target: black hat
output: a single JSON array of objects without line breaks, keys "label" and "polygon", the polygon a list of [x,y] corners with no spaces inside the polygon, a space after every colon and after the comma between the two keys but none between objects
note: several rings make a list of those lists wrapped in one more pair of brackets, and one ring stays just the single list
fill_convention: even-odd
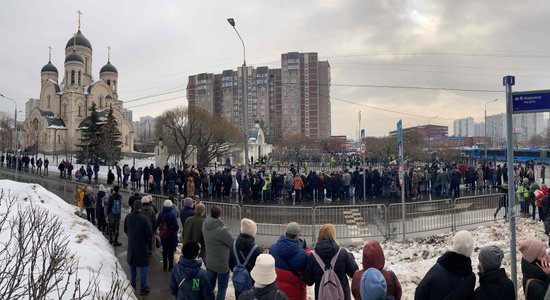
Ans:
[{"label": "black hat", "polygon": [[182,254],[184,258],[192,260],[197,258],[200,251],[200,244],[194,241],[190,240],[183,245],[182,250]]}]

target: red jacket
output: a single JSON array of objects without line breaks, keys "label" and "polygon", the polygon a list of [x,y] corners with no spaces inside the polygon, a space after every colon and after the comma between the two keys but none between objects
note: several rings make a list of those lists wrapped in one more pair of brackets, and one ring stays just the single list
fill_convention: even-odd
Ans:
[{"label": "red jacket", "polygon": [[541,202],[542,198],[544,198],[548,193],[548,188],[546,185],[542,185],[541,189],[537,192],[536,190],[535,195],[535,200],[536,206],[540,207],[544,207],[543,206]]},{"label": "red jacket", "polygon": [[363,273],[370,268],[374,268],[379,269],[386,281],[387,288],[387,292],[386,296],[393,296],[396,300],[400,300],[402,296],[402,289],[397,276],[384,269],[385,263],[385,259],[383,251],[380,245],[377,241],[368,241],[363,248],[363,257],[362,261],[363,269],[356,271],[353,277],[351,286],[352,294],[355,300],[361,300],[360,289],[360,283]]}]

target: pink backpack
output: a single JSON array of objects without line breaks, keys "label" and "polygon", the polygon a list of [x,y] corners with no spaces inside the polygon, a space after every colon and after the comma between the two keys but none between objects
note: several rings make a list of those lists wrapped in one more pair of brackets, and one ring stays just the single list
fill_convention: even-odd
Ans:
[{"label": "pink backpack", "polygon": [[320,257],[313,251],[313,255],[321,268],[324,272],[319,284],[318,295],[318,300],[344,300],[345,298],[342,286],[339,279],[337,275],[334,271],[334,267],[338,258],[342,248],[340,248],[331,260],[330,264],[330,268],[328,268]]}]

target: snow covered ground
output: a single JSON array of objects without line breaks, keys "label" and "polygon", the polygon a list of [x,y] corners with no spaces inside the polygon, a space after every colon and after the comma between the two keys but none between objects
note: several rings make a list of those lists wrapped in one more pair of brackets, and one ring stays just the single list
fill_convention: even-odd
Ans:
[{"label": "snow covered ground", "polygon": [[[14,218],[19,211],[23,211],[31,206],[38,207],[46,211],[52,216],[58,217],[61,222],[62,240],[67,242],[69,250],[74,254],[74,258],[78,261],[78,277],[83,287],[97,275],[99,290],[103,297],[108,293],[114,280],[112,276],[117,276],[126,287],[129,283],[123,270],[119,265],[112,248],[99,230],[90,223],[75,215],[75,207],[68,204],[60,198],[39,185],[22,183],[6,180],[0,180],[0,191],[4,197],[0,205],[0,217]],[[0,234],[0,241],[9,241],[10,230],[3,230]],[[131,287],[125,291],[126,298],[136,299]],[[8,209],[6,199],[16,198],[15,205]],[[48,299],[59,299],[53,290],[49,295]],[[4,258],[5,253],[0,253],[0,261]],[[65,295],[64,300],[71,296]],[[68,288],[71,290],[73,282]]]}]

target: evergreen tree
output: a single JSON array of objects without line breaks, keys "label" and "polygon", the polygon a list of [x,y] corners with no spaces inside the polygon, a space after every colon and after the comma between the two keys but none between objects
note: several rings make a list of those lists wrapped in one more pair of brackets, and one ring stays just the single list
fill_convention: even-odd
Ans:
[{"label": "evergreen tree", "polygon": [[93,101],[91,107],[89,108],[90,112],[89,116],[86,120],[81,128],[81,137],[77,146],[79,148],[78,155],[79,160],[85,163],[91,162],[95,162],[99,161],[100,157],[100,147],[102,147],[102,129],[103,125],[101,121],[94,102]]},{"label": "evergreen tree", "polygon": [[107,165],[113,164],[119,161],[122,157],[121,150],[122,146],[121,137],[121,133],[118,127],[118,123],[116,119],[113,115],[112,105],[109,110],[102,128],[101,135],[102,139],[102,143],[100,151],[100,155]]}]

